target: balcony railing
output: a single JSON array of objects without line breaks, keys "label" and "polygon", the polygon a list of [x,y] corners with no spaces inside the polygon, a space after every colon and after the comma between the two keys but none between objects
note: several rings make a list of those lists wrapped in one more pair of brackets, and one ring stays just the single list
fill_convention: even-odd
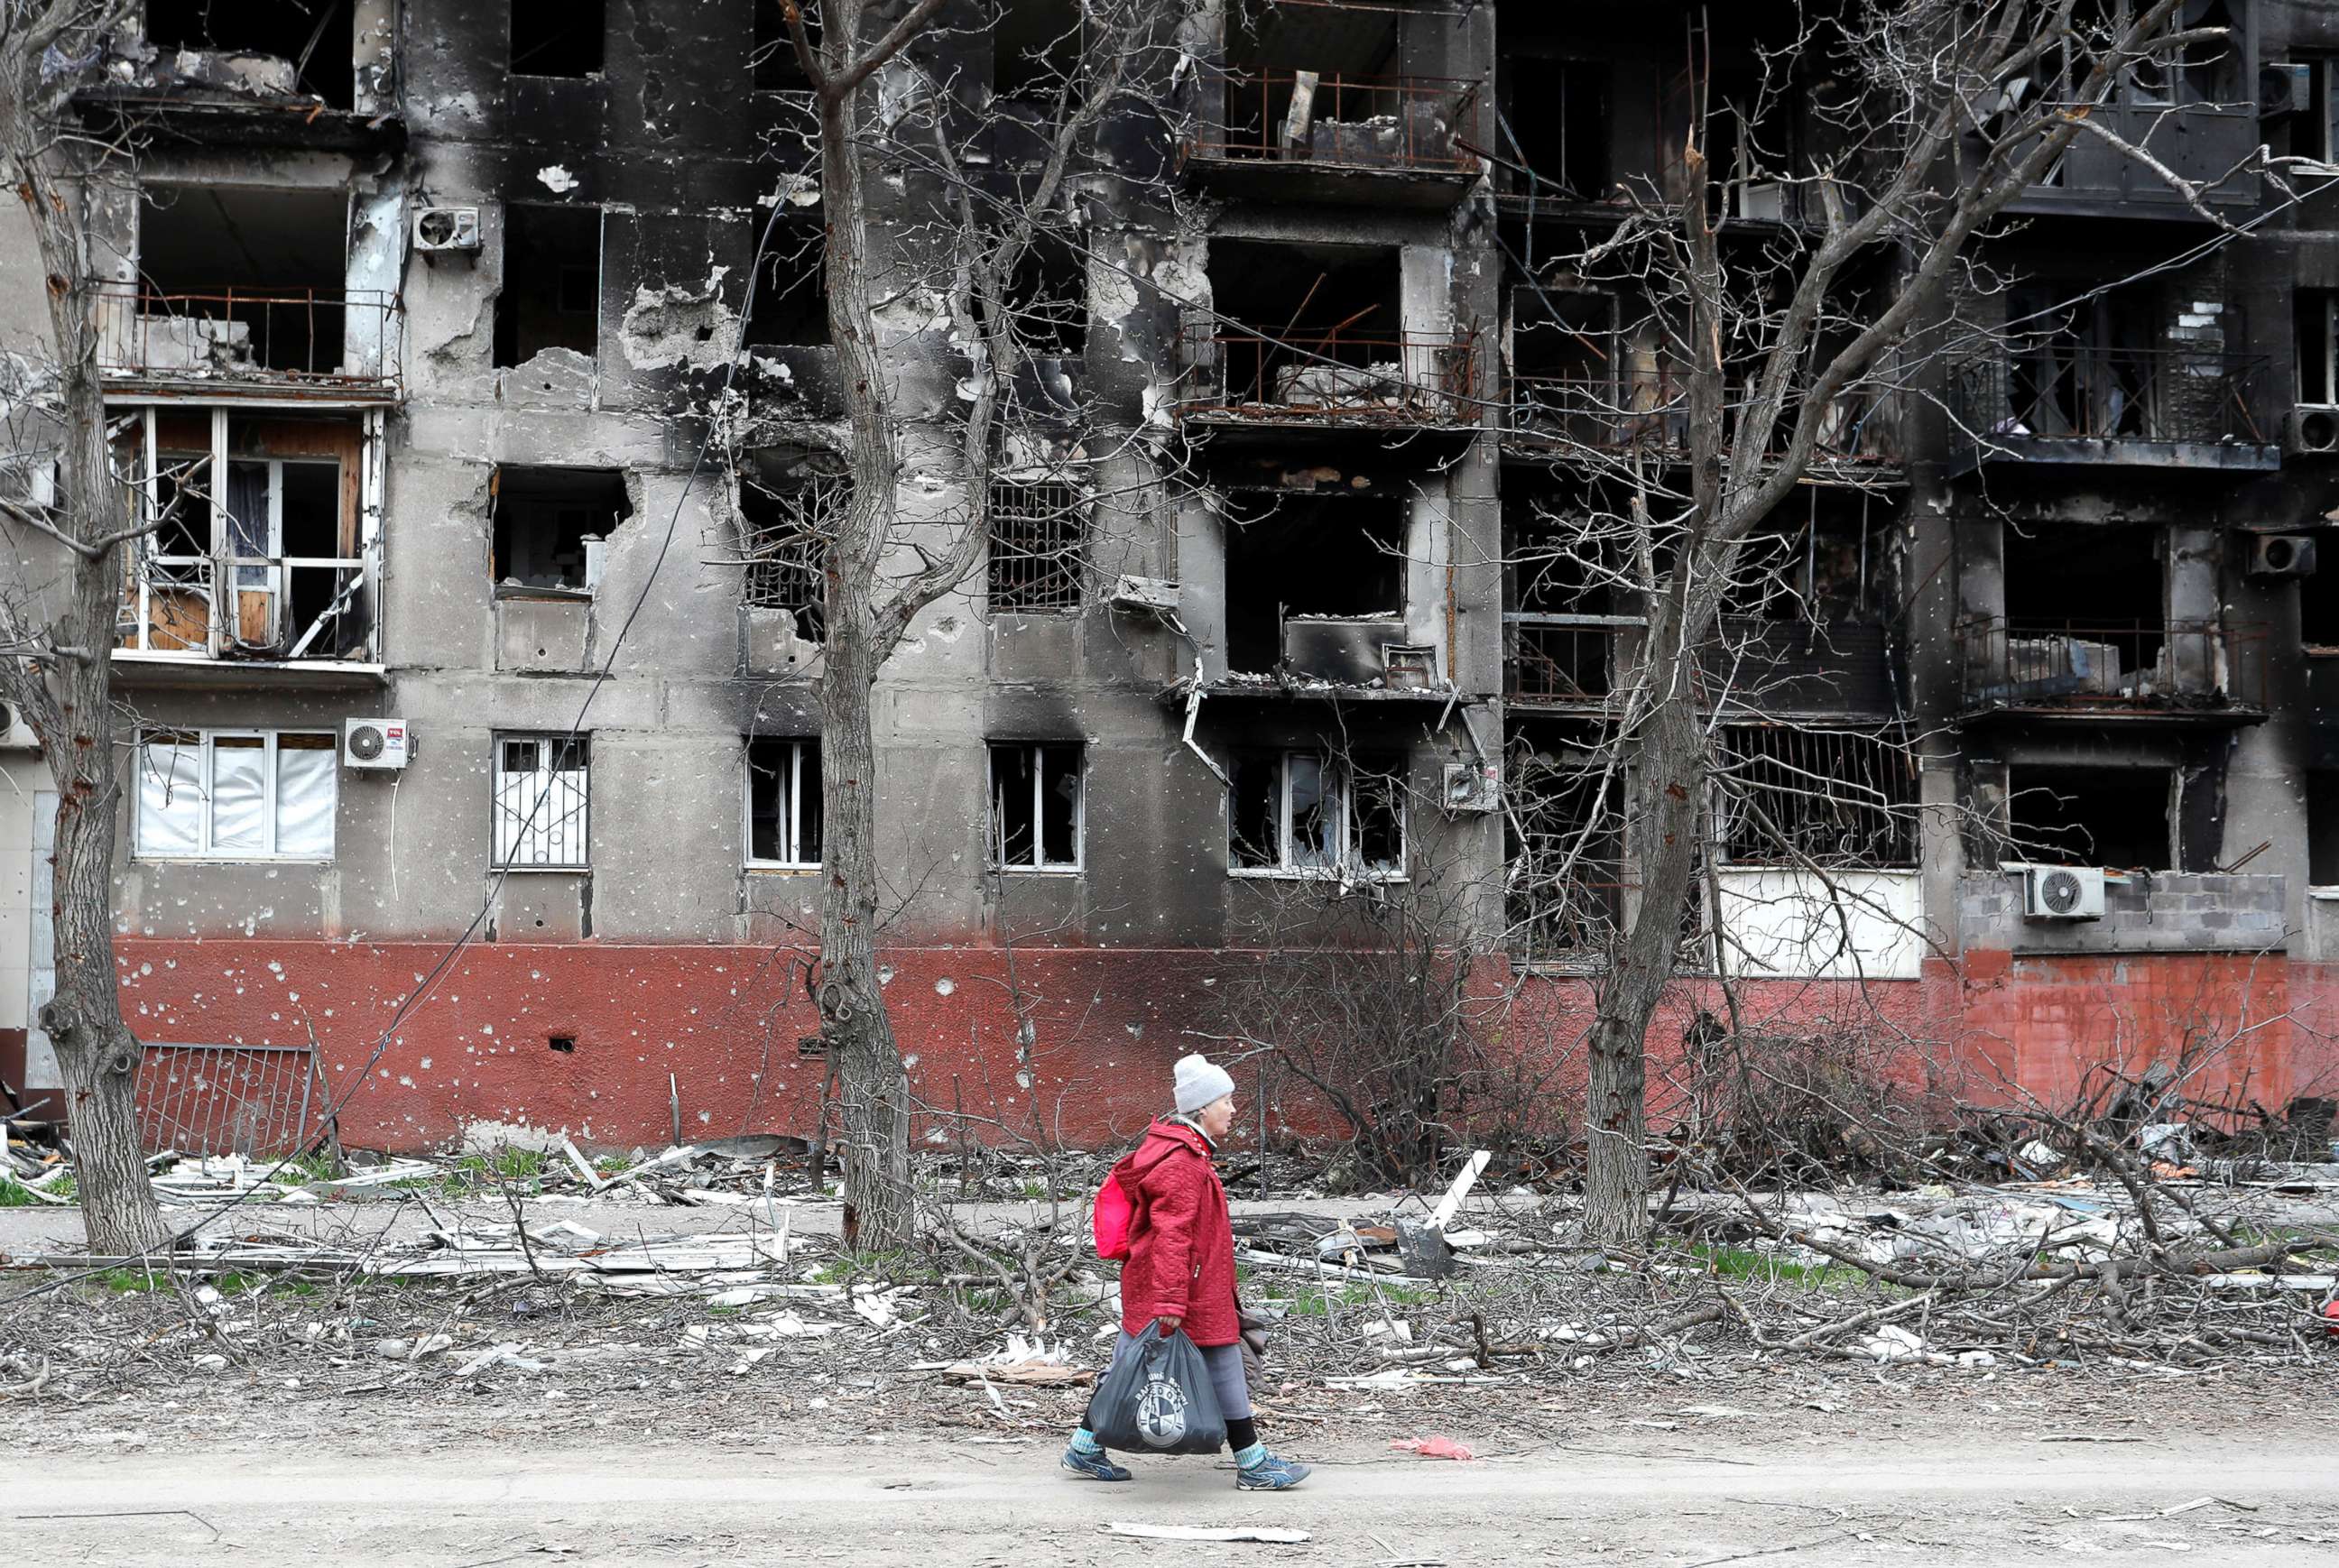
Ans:
[{"label": "balcony railing", "polygon": [[2264,711],[2266,686],[2269,631],[2264,625],[2229,626],[2206,621],[2087,623],[2001,617],[1974,617],[1958,626],[1963,662],[1964,708],[1969,713],[2002,710],[2088,713],[2244,714]]},{"label": "balcony railing", "polygon": [[1206,322],[1190,329],[1187,337],[1188,391],[1178,406],[1182,416],[1348,425],[1433,427],[1475,424],[1475,344],[1468,331],[1376,338],[1298,330],[1278,338],[1218,331]]},{"label": "balcony railing", "polygon": [[[1515,441],[1604,454],[1638,453],[1681,459],[1688,446],[1688,395],[1679,384],[1643,381],[1620,385],[1614,379],[1512,375],[1507,383],[1505,400],[1510,438]],[[1832,401],[1819,430],[1811,462],[1818,468],[1883,467],[1898,463],[1898,422],[1888,399],[1870,392],[1847,394]]]},{"label": "balcony railing", "polygon": [[308,289],[254,291],[228,288],[207,293],[157,293],[132,284],[105,284],[98,289],[99,368],[107,377],[164,382],[227,382],[277,386],[326,393],[395,393],[401,308],[397,295],[381,291]]},{"label": "balcony railing", "polygon": [[268,661],[370,661],[374,656],[374,636],[367,564],[361,557],[181,556],[154,554],[134,560],[118,645],[125,651],[190,657]]},{"label": "balcony railing", "polygon": [[2147,350],[2107,350],[2050,341],[2018,351],[1972,357],[1951,365],[1947,399],[1957,439],[1981,456],[2041,454],[2058,441],[2126,445],[2265,447],[2273,439],[2252,408],[2268,368],[2265,358],[2180,348]]},{"label": "balcony railing", "polygon": [[1479,161],[1456,143],[1476,106],[1480,85],[1475,81],[1415,77],[1351,77],[1299,71],[1231,75],[1226,80],[1225,124],[1209,128],[1186,145],[1190,159],[1307,163],[1337,168],[1405,171],[1442,175],[1473,175]]},{"label": "balcony railing", "polygon": [[1622,675],[1617,643],[1623,634],[1644,625],[1638,617],[1517,612],[1505,614],[1505,697],[1522,705],[1601,708],[1608,703]]}]

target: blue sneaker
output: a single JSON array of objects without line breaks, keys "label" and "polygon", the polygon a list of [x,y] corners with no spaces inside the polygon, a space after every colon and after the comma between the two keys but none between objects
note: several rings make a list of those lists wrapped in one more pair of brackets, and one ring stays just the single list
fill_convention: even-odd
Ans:
[{"label": "blue sneaker", "polygon": [[1065,1469],[1083,1477],[1103,1482],[1126,1482],[1132,1479],[1132,1472],[1111,1462],[1108,1454],[1101,1448],[1087,1453],[1068,1446],[1060,1462]]},{"label": "blue sneaker", "polygon": [[1311,1474],[1311,1466],[1275,1457],[1269,1455],[1254,1464],[1239,1468],[1236,1484],[1238,1490],[1280,1490],[1297,1486]]}]

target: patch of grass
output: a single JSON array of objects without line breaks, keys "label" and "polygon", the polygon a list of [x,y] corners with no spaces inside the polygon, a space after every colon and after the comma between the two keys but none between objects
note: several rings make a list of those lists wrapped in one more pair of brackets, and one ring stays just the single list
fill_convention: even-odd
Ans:
[{"label": "patch of grass", "polygon": [[820,1267],[814,1277],[814,1283],[838,1285],[857,1282],[911,1283],[925,1272],[921,1260],[905,1252],[844,1252]]},{"label": "patch of grass", "polygon": [[1328,1317],[1334,1308],[1358,1308],[1385,1303],[1394,1307],[1426,1305],[1436,1299],[1436,1292],[1415,1287],[1394,1285],[1374,1286],[1362,1281],[1334,1287],[1303,1286],[1291,1299],[1289,1316],[1302,1317]]},{"label": "patch of grass", "polygon": [[30,1191],[11,1178],[0,1178],[0,1208],[23,1208],[35,1206],[38,1201]]},{"label": "patch of grass", "polygon": [[341,1174],[331,1157],[319,1150],[284,1161],[277,1170],[274,1180],[288,1186],[304,1186],[316,1181],[335,1179]]}]

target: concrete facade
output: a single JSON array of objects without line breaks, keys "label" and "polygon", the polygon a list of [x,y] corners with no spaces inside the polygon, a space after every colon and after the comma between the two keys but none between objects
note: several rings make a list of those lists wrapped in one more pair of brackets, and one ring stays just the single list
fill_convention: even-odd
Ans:
[{"label": "concrete facade", "polygon": [[[770,23],[755,0],[577,6],[568,35],[514,40],[504,8],[360,0],[294,81],[298,41],[231,35],[115,40],[92,117],[152,114],[159,133],[117,184],[92,194],[122,307],[116,402],[152,449],[294,476],[328,459],[341,488],[311,520],[214,568],[207,608],[164,573],[130,599],[118,684],[147,728],[331,736],[353,718],[403,721],[403,770],[333,769],[330,853],[240,858],[206,814],[187,853],[153,853],[127,757],[118,884],[125,1009],[163,1040],[296,1042],[314,1032],[351,1142],[427,1146],[478,1122],[563,1127],[588,1144],[630,1144],[690,1122],[720,1131],[803,1129],[818,1065],[800,1060],[817,867],[755,863],[749,745],[815,739],[819,647],[796,613],[757,591],[740,477],[794,475],[841,449],[834,355],[800,310],[747,309],[766,226],[784,238],[762,287],[809,288],[804,251],[822,222],[785,73],[752,61]],[[1402,779],[1407,871],[1502,890],[1527,824],[1483,806],[1445,809],[1452,774],[1511,779],[1606,719],[1571,665],[1566,691],[1527,673],[1558,634],[1618,676],[1631,629],[1546,611],[1523,598],[1514,559],[1525,498],[1582,484],[1519,412],[1534,399],[1519,314],[1539,271],[1614,222],[1598,192],[1521,178],[1540,120],[1573,113],[1601,141],[1599,182],[1660,170],[1680,137],[1667,54],[1679,29],[1545,16],[1545,6],[1201,7],[1178,90],[1199,128],[1166,138],[1157,123],[1106,133],[1120,167],[1176,167],[1178,202],[1156,204],[1135,179],[1084,186],[1083,343],[1056,366],[1100,410],[1076,606],[1020,612],[992,604],[983,573],[920,616],[878,688],[879,858],[900,892],[889,933],[897,1025],[926,1096],[1055,1106],[1059,1125],[1101,1137],[1148,1107],[1160,1066],[1212,1027],[1211,971],[1256,945],[1296,879],[1239,863],[1214,774],[1245,758],[1342,750]],[[1779,635],[1775,707],[1818,725],[1921,736],[1910,802],[1965,814],[1870,868],[1883,919],[1829,953],[1775,873],[1740,869],[1722,900],[1742,906],[1770,971],[1749,982],[1766,1017],[1841,1016],[1850,983],[1929,1049],[2047,1090],[2087,1042],[2065,1001],[2247,970],[2235,994],[2290,998],[2236,1080],[2278,1108],[2325,1090],[2318,878],[2339,883],[2339,714],[2325,715],[2318,581],[2256,570],[2260,538],[2324,537],[2339,512],[2339,459],[2301,434],[2303,314],[2339,290],[2339,192],[2291,202],[2253,180],[2215,185],[2248,239],[2204,246],[2216,232],[2165,192],[2076,159],[1989,259],[2028,282],[2080,292],[2143,273],[2048,370],[2001,359],[1862,423],[1811,498],[1811,559],[1822,534],[1857,541],[1846,608]],[[2131,814],[2080,820],[2087,843],[2136,838],[2135,802],[2165,794],[2160,847],[2108,892],[2106,919],[2027,921],[2008,846],[2041,790]],[[2261,5],[2244,14],[2228,101],[2182,111],[2203,144],[2297,143],[2324,110],[2265,114],[2260,66],[2339,55],[2339,11]],[[587,737],[577,845],[503,875],[496,863],[508,737]],[[996,866],[992,747],[1077,747],[1079,794],[1073,863]],[[1388,113],[1327,116],[1312,159],[1252,157],[1239,95],[1252,74],[1316,69],[1407,84]],[[954,372],[887,317],[907,422],[904,513],[939,530],[963,498],[948,445]],[[35,969],[35,759],[0,801],[0,1050]],[[1355,300],[1377,346],[1342,375],[1271,369],[1255,337],[1293,320],[1307,277]],[[1544,935],[1515,944],[1516,979],[1554,1037],[1581,1029],[1581,955]],[[0,321],[11,344],[42,335],[25,241],[0,227]],[[1393,541],[1387,582],[1263,531]],[[700,453],[736,344],[736,466]],[[1531,885],[1495,892],[1476,920],[1556,930]],[[981,27],[952,35],[968,94],[1006,69]],[[920,217],[915,183],[877,184],[879,245]],[[1175,584],[1174,616],[1115,601],[1131,577]],[[476,243],[433,250],[426,213],[478,224]],[[2174,1024],[2141,1024],[2125,1059],[2148,1062]],[[1791,222],[1747,196],[1756,242]],[[425,980],[457,939],[471,941],[445,981]]]}]

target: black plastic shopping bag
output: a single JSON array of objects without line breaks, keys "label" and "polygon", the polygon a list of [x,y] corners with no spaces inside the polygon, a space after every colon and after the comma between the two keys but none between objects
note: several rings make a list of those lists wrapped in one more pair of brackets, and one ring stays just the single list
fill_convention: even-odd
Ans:
[{"label": "black plastic shopping bag", "polygon": [[1091,1408],[1094,1435],[1103,1447],[1128,1452],[1167,1454],[1211,1454],[1225,1444],[1225,1420],[1202,1353],[1182,1330],[1163,1337],[1150,1323],[1134,1345],[1114,1360]]}]

